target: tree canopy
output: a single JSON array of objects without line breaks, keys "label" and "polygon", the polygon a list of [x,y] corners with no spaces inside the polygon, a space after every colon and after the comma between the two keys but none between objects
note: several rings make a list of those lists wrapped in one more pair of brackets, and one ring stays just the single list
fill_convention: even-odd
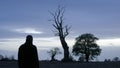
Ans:
[{"label": "tree canopy", "polygon": [[86,34],[83,34],[76,38],[76,41],[73,47],[73,51],[72,51],[74,55],[79,56],[80,56],[79,60],[81,57],[87,61],[85,62],[89,62],[89,60],[94,58],[99,55],[100,55],[101,51],[100,47],[97,45],[96,40],[98,40],[98,38],[94,36],[95,35],[88,33],[84,33]]}]

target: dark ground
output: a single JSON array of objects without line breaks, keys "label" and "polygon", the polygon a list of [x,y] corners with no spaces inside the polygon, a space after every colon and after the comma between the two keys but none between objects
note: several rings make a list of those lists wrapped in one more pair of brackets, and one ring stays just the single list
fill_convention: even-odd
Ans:
[{"label": "dark ground", "polygon": [[[40,62],[40,68],[120,68],[120,62],[97,62],[85,63],[71,62],[67,63],[57,62]],[[17,61],[0,61],[0,68],[18,68],[17,63]]]}]

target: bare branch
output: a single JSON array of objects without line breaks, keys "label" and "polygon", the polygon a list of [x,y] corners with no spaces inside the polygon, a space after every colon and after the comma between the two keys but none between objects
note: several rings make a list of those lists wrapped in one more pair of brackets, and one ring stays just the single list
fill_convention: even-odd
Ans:
[{"label": "bare branch", "polygon": [[57,11],[56,9],[55,13],[53,13],[49,11],[52,16],[53,16],[53,20],[51,20],[55,23],[52,24],[55,29],[56,29],[58,33],[54,33],[62,37],[66,37],[69,33],[70,26],[69,28],[67,24],[64,28],[63,25],[64,16],[65,8],[64,7],[58,6]]},{"label": "bare branch", "polygon": [[53,25],[57,30],[58,28],[54,23]]},{"label": "bare branch", "polygon": [[68,34],[69,36],[69,30],[72,28],[67,26],[69,25],[66,25],[65,28],[64,36],[65,38]]},{"label": "bare branch", "polygon": [[54,17],[55,16],[54,13],[50,12],[52,11],[47,11]]},{"label": "bare branch", "polygon": [[56,35],[54,36],[59,36],[59,32],[57,31],[52,30],[52,32]]}]

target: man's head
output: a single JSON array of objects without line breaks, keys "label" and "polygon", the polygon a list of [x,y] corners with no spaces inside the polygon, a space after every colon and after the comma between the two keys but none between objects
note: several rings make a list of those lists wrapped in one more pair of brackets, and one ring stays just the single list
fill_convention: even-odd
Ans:
[{"label": "man's head", "polygon": [[32,35],[27,35],[26,38],[26,43],[28,44],[32,44],[33,40],[33,39]]}]

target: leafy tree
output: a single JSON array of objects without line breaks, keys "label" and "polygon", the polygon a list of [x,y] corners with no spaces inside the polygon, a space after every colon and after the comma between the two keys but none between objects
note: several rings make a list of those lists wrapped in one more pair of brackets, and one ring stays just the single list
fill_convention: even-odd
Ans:
[{"label": "leafy tree", "polygon": [[0,60],[3,61],[16,61],[16,58],[15,60],[14,56],[9,57],[7,56],[0,55]]},{"label": "leafy tree", "polygon": [[55,61],[56,60],[55,57],[57,54],[61,54],[62,53],[59,48],[55,47],[57,48],[54,48],[47,52],[47,54],[48,52],[51,57],[51,61]]},{"label": "leafy tree", "polygon": [[58,6],[57,10],[54,12],[52,13],[51,11],[50,13],[53,17],[54,18],[50,21],[53,21],[53,24],[52,24],[56,31],[55,30],[55,35],[58,36],[59,36],[61,42],[64,52],[64,56],[63,61],[68,61],[69,59],[69,48],[67,43],[65,39],[66,37],[67,35],[68,37],[70,27],[67,25],[64,26],[64,16],[65,8],[60,6]]},{"label": "leafy tree", "polygon": [[105,59],[104,62],[111,62],[111,59]]},{"label": "leafy tree", "polygon": [[116,62],[119,61],[119,57],[114,57],[113,60],[114,61]]},{"label": "leafy tree", "polygon": [[85,57],[86,62],[89,62],[89,60],[94,58],[99,55],[100,55],[101,51],[100,47],[96,44],[96,40],[97,40],[99,39],[92,34],[88,33],[84,34],[82,34],[82,35],[76,38],[76,42],[73,47],[73,51],[72,51],[74,55],[78,56],[82,56],[81,55]]},{"label": "leafy tree", "polygon": [[0,55],[0,60],[1,60],[5,57],[3,55]]},{"label": "leafy tree", "polygon": [[15,59],[14,55],[12,55],[12,56],[8,58],[13,61],[15,60]]}]

